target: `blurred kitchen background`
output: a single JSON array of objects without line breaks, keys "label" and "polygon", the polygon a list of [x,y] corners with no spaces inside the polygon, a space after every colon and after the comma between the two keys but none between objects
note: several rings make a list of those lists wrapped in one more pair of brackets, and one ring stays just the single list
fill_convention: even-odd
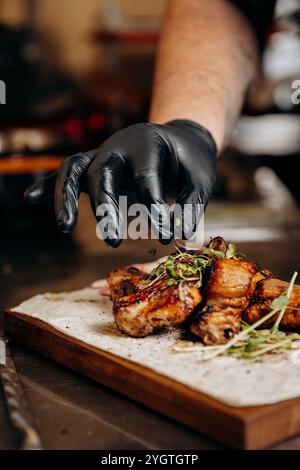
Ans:
[{"label": "blurred kitchen background", "polygon": [[[81,260],[84,253],[98,264],[100,258],[109,264],[121,263],[131,252],[133,261],[144,260],[145,243],[126,241],[121,248],[114,252],[96,238],[95,224],[86,195],[82,196],[79,223],[73,234],[67,236],[59,234],[55,227],[52,201],[41,207],[29,207],[23,202],[22,193],[28,185],[56,169],[63,158],[78,151],[96,146],[112,133],[130,124],[146,120],[150,98],[153,64],[166,0],[152,0],[148,2],[135,0],[0,0],[0,79],[6,83],[7,104],[0,106],[0,206],[2,251],[0,268],[5,279],[31,260],[34,266],[44,267],[45,279],[57,280],[57,268],[48,268],[58,246],[63,247],[55,265],[63,260],[64,270],[59,276],[67,277],[69,268],[74,273],[74,260],[78,259],[81,272],[69,288],[81,283],[83,269]],[[262,75],[250,95],[229,147],[219,162],[218,177],[213,197],[206,214],[206,236],[218,234],[230,240],[245,243],[256,242],[253,256],[259,257],[258,246],[267,247],[276,251],[275,240],[286,240],[285,246],[294,246],[297,253],[300,239],[299,206],[300,200],[299,170],[300,152],[300,106],[291,102],[292,82],[300,79],[300,5],[298,0],[279,0],[276,13],[276,21],[268,36],[268,46],[264,55]],[[26,270],[26,282],[35,281]],[[68,252],[72,260],[72,269],[68,267]],[[171,249],[160,248],[159,254]],[[276,264],[282,263],[284,252]],[[151,240],[148,245],[159,245]],[[286,267],[287,276],[292,268]]]}]

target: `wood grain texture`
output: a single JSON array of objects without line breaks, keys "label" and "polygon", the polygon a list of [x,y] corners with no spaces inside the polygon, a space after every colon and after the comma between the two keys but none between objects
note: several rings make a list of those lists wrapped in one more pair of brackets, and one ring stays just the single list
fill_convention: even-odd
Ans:
[{"label": "wood grain texture", "polygon": [[4,314],[4,326],[7,336],[20,343],[70,368],[135,400],[232,447],[243,449],[259,449],[268,447],[300,432],[300,398],[286,401],[274,405],[238,408],[231,407],[215,400],[180,383],[158,374],[147,368],[87,344],[63,333],[43,321],[8,309]]}]

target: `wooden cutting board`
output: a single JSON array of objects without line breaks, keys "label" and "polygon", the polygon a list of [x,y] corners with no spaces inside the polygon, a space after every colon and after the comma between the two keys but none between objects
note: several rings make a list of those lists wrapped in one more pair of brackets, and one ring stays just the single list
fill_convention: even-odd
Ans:
[{"label": "wooden cutting board", "polygon": [[238,408],[230,407],[186,386],[130,361],[89,345],[58,330],[41,320],[9,310],[4,313],[4,326],[7,336],[20,343],[80,373],[174,419],[226,444],[241,449],[259,449],[268,447],[280,441],[300,433],[300,398],[285,401],[274,405]]}]

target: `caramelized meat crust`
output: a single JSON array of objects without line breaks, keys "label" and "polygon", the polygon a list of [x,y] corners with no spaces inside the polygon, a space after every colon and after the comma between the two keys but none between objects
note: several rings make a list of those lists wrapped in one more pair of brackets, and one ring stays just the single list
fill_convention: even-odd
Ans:
[{"label": "caramelized meat crust", "polygon": [[211,239],[208,246],[211,249],[221,251],[224,253],[225,253],[228,247],[228,246],[224,239],[223,238],[218,236]]},{"label": "caramelized meat crust", "polygon": [[[252,299],[251,300],[250,304],[244,313],[242,318],[251,325],[270,312],[270,303],[288,289],[288,283],[274,278],[272,279],[265,279],[258,282]],[[288,329],[295,329],[300,327],[300,285],[295,285],[291,294],[288,305],[281,321],[281,327]],[[276,314],[261,326],[266,327],[273,325],[278,315]]]},{"label": "caramelized meat crust", "polygon": [[[256,263],[245,259],[240,259],[234,255],[230,258],[226,258],[228,246],[220,236],[212,239],[206,248],[225,253],[223,258],[221,253],[213,253],[202,273],[203,284],[200,291],[196,284],[199,280],[192,271],[191,279],[178,276],[178,272],[174,271],[169,272],[166,265],[157,279],[135,267],[130,267],[115,269],[108,274],[107,278],[113,303],[113,313],[117,324],[120,330],[133,337],[144,337],[154,332],[158,329],[183,324],[189,326],[191,332],[202,340],[205,345],[223,344],[240,331],[242,317],[247,323],[252,324],[269,312],[271,301],[281,295],[288,288],[288,283],[274,278],[269,270],[260,268]],[[300,327],[300,286],[294,286],[289,302],[281,323],[282,327],[292,329]],[[276,315],[263,325],[270,326],[276,321]],[[171,279],[175,283],[168,286],[166,282]],[[200,253],[206,253],[204,248]],[[192,255],[187,252],[187,257]]]},{"label": "caramelized meat crust", "polygon": [[226,343],[230,337],[239,332],[242,313],[248,305],[250,299],[254,291],[257,282],[265,276],[258,269],[257,264],[247,260],[227,259],[225,258],[216,260],[212,267],[205,291],[205,303],[195,315],[190,328],[195,335],[200,337],[205,344],[209,345]]},{"label": "caramelized meat crust", "polygon": [[140,282],[148,278],[148,274],[134,267],[131,266],[129,267],[118,268],[108,273],[107,278],[110,290],[110,295],[112,302],[121,297],[126,296],[134,293],[137,289]]},{"label": "caramelized meat crust", "polygon": [[108,277],[108,282],[112,292],[112,299],[114,300],[113,309],[115,320],[120,330],[129,335],[135,337],[144,337],[152,333],[157,329],[177,325],[184,323],[201,300],[201,295],[199,290],[194,283],[188,282],[181,286],[177,285],[167,286],[164,281],[158,281],[145,288],[140,282],[146,279],[148,275],[139,271],[135,268],[126,268],[111,272]]}]

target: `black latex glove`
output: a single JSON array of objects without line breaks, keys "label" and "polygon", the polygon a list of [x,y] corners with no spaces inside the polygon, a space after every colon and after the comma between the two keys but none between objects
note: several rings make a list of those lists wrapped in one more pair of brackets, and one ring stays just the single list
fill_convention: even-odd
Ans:
[{"label": "black latex glove", "polygon": [[[144,204],[149,210],[161,204],[165,207],[166,186],[171,186],[177,198],[177,202],[182,206],[189,203],[193,205],[193,219],[191,224],[185,227],[183,238],[189,239],[197,225],[210,196],[215,178],[217,152],[216,145],[210,133],[203,127],[191,121],[183,120],[175,120],[163,125],[144,123],[133,125],[114,134],[99,147],[91,151],[76,154],[63,161],[59,171],[26,190],[25,196],[30,202],[39,203],[53,195],[55,196],[55,209],[58,227],[63,232],[70,232],[76,224],[78,213],[78,199],[81,191],[88,192],[94,213],[101,203],[109,204],[111,217],[114,222],[118,213],[118,198],[124,181],[135,191],[138,201]],[[164,224],[165,217],[169,217],[167,209],[157,227],[161,243],[168,243],[174,236],[174,228],[168,229],[169,223]],[[116,248],[121,242],[118,233],[105,241]]]}]

